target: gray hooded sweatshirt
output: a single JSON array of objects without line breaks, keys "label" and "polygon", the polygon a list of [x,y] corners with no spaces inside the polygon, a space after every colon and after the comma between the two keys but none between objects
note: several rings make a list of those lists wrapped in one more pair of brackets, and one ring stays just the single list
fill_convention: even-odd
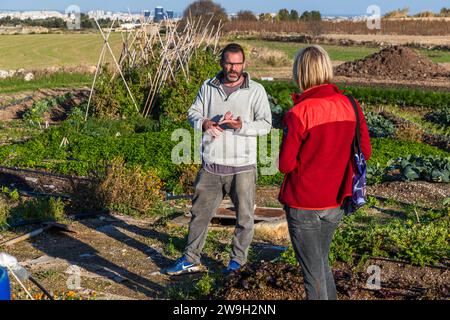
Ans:
[{"label": "gray hooded sweatshirt", "polygon": [[262,85],[250,79],[249,75],[245,72],[245,80],[238,90],[227,96],[221,87],[221,72],[217,76],[204,82],[194,102],[188,111],[188,119],[192,127],[197,130],[202,130],[203,120],[210,119],[217,122],[221,121],[227,111],[231,111],[234,118],[241,117],[243,124],[240,130],[227,129],[223,131],[219,138],[215,138],[204,132],[201,147],[201,152],[203,163],[210,164],[216,164],[226,166],[239,167],[257,164],[257,136],[267,135],[271,129],[272,118],[270,106],[266,92]]}]

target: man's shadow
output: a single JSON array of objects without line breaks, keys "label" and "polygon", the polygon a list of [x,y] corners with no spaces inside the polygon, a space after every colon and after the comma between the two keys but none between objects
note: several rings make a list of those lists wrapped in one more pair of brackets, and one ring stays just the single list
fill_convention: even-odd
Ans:
[{"label": "man's shadow", "polygon": [[[126,269],[125,267],[118,265],[100,256],[98,251],[94,247],[83,242],[71,236],[67,233],[57,233],[59,234],[48,233],[45,238],[36,238],[31,241],[32,245],[47,255],[51,257],[63,259],[67,261],[72,265],[78,266],[91,273],[107,278],[116,283],[127,287],[131,290],[139,292],[149,297],[156,298],[164,293],[164,288],[162,286]],[[86,259],[80,257],[80,253],[86,253],[90,256]]]},{"label": "man's shadow", "polygon": [[[158,225],[164,225],[166,221],[180,216],[184,214],[183,212],[176,212],[167,217],[161,217],[151,224],[146,228],[128,223],[124,220],[120,220],[110,223],[107,228],[96,228],[95,225],[88,220],[84,220],[78,221],[87,227],[103,233],[109,237],[141,252],[148,256],[163,274],[167,267],[174,263],[174,260],[169,259],[164,256],[163,253],[142,242],[137,240],[118,229],[119,228],[139,236],[159,241],[163,247],[172,244],[176,250],[183,252],[185,246],[187,241],[186,237],[173,236],[156,230]],[[208,267],[217,268],[218,262],[215,260],[203,255],[202,260]]]}]

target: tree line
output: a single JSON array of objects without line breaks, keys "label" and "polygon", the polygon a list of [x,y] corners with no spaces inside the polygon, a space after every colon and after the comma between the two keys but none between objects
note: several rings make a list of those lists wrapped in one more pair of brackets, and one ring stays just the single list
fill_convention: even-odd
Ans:
[{"label": "tree line", "polygon": [[[40,27],[62,29],[67,29],[67,24],[64,19],[55,17],[43,19],[34,19],[28,18],[22,20],[18,18],[13,18],[9,16],[0,19],[0,26],[7,26],[12,27],[19,26],[36,27]],[[96,29],[97,27],[94,19],[90,18],[87,14],[81,13],[81,29]],[[106,28],[111,26],[112,20],[108,18],[104,19],[99,19],[97,20],[99,24],[102,28]]]}]

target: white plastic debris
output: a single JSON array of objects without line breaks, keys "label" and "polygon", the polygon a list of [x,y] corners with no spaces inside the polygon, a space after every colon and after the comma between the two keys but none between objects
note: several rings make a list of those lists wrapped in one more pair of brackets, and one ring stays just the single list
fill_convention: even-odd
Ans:
[{"label": "white plastic debris", "polygon": [[4,253],[0,253],[0,267],[6,268],[12,271],[18,279],[22,282],[26,280],[30,277],[30,273],[23,267],[19,264],[16,258],[8,254]]},{"label": "white plastic debris", "polygon": [[26,81],[30,81],[34,79],[34,77],[33,73],[28,73],[24,76],[24,80]]}]

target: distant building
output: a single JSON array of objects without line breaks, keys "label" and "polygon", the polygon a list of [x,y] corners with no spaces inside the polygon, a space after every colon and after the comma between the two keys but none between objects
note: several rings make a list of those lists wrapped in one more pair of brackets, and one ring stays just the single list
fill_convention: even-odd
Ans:
[{"label": "distant building", "polygon": [[156,22],[160,22],[165,19],[165,15],[163,7],[159,6],[155,8],[155,12],[154,21]]},{"label": "distant building", "polygon": [[167,19],[174,19],[174,11],[172,10],[167,10],[166,13]]},{"label": "distant building", "polygon": [[147,10],[146,10],[142,12],[142,21],[145,23],[150,22],[151,18],[151,11]]}]

